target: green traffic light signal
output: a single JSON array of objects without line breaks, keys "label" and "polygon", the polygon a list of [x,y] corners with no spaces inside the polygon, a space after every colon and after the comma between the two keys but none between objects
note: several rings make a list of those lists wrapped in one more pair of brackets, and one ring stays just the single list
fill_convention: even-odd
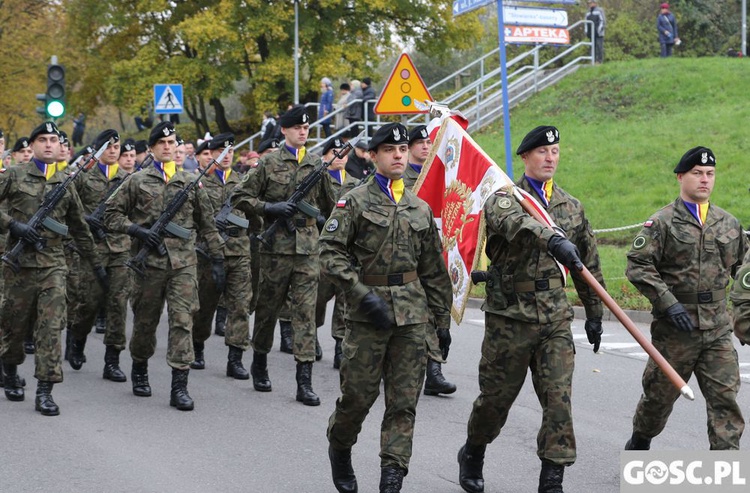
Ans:
[{"label": "green traffic light signal", "polygon": [[65,102],[65,71],[64,66],[58,64],[57,57],[53,56],[47,70],[47,86],[45,108],[47,116],[53,118],[58,118],[64,115],[66,109]]},{"label": "green traffic light signal", "polygon": [[58,100],[51,100],[53,101],[48,101],[46,107],[46,111],[49,116],[53,118],[58,118],[62,116],[65,112],[65,107],[63,102]]}]

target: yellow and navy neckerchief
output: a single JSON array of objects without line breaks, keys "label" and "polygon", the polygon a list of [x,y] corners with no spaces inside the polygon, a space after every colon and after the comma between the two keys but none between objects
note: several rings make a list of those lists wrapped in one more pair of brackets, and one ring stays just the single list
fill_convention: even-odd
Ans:
[{"label": "yellow and navy neckerchief", "polygon": [[63,171],[68,165],[67,161],[63,160],[56,163],[56,171]]},{"label": "yellow and navy neckerchief", "polygon": [[226,185],[226,183],[230,176],[232,171],[231,168],[230,168],[225,171],[221,170],[222,169],[216,168],[214,172],[223,185]]},{"label": "yellow and navy neckerchief", "polygon": [[404,192],[404,184],[403,179],[391,180],[376,172],[375,179],[381,189],[390,200],[397,204],[400,202]]},{"label": "yellow and navy neckerchief", "polygon": [[176,172],[176,165],[174,161],[164,162],[165,163],[154,161],[153,163],[154,169],[160,172],[165,181],[168,182]]},{"label": "yellow and navy neckerchief", "polygon": [[553,190],[553,180],[551,179],[545,182],[542,182],[529,177],[528,175],[524,175],[531,186],[538,196],[542,201],[544,206],[548,207],[550,202]]},{"label": "yellow and navy neckerchief", "polygon": [[32,160],[40,171],[45,177],[46,180],[49,180],[57,171],[57,163],[48,164],[33,157]]},{"label": "yellow and navy neckerchief", "polygon": [[331,170],[329,169],[328,171],[331,176],[340,184],[344,184],[343,183],[346,178],[346,174],[345,170]]},{"label": "yellow and navy neckerchief", "polygon": [[688,202],[683,200],[684,203],[687,209],[699,223],[702,227],[704,225],[709,207],[710,203],[700,204]]},{"label": "yellow and navy neckerchief", "polygon": [[420,174],[423,168],[423,165],[409,163],[409,166],[418,174]]},{"label": "yellow and navy neckerchief", "polygon": [[100,163],[96,163],[98,168],[107,180],[107,181],[111,181],[117,174],[119,169],[119,164],[117,163],[110,165],[104,165]]},{"label": "yellow and navy neckerchief", "polygon": [[297,149],[293,147],[291,147],[285,144],[286,149],[293,155],[294,155],[298,163],[300,163],[304,158],[306,154],[306,148],[304,147]]}]

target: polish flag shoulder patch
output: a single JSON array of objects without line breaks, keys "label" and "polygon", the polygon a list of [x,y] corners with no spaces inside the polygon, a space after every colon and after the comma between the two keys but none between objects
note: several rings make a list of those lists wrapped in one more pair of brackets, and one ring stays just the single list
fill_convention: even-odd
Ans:
[{"label": "polish flag shoulder patch", "polygon": [[345,199],[342,199],[338,201],[336,205],[337,208],[343,208],[345,207],[347,202]]},{"label": "polish flag shoulder patch", "polygon": [[647,220],[643,225],[644,227],[649,228],[653,225],[654,221],[652,220]]}]

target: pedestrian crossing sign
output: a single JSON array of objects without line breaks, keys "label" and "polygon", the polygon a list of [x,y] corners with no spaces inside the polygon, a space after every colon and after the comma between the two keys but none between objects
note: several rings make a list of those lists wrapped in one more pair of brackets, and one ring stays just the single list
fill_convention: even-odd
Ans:
[{"label": "pedestrian crossing sign", "polygon": [[408,54],[403,52],[398,60],[380,96],[374,109],[375,114],[410,114],[427,113],[427,110],[420,110],[415,106],[414,101],[433,101],[432,97]]},{"label": "pedestrian crossing sign", "polygon": [[154,84],[154,109],[156,114],[178,114],[183,113],[183,88],[182,84]]}]

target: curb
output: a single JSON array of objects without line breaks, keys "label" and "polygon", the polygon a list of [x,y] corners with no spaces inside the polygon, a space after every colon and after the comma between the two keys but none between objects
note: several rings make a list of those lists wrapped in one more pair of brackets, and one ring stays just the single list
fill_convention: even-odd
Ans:
[{"label": "curb", "polygon": [[[635,323],[646,324],[650,324],[653,319],[652,315],[649,311],[627,310],[623,310],[628,317]],[[467,302],[467,307],[471,308],[480,309],[484,301],[482,298],[474,298],[470,297]],[[574,316],[577,319],[585,320],[586,318],[584,308],[581,306],[573,306]],[[604,307],[603,317],[603,321],[618,321],[611,311]]]}]

